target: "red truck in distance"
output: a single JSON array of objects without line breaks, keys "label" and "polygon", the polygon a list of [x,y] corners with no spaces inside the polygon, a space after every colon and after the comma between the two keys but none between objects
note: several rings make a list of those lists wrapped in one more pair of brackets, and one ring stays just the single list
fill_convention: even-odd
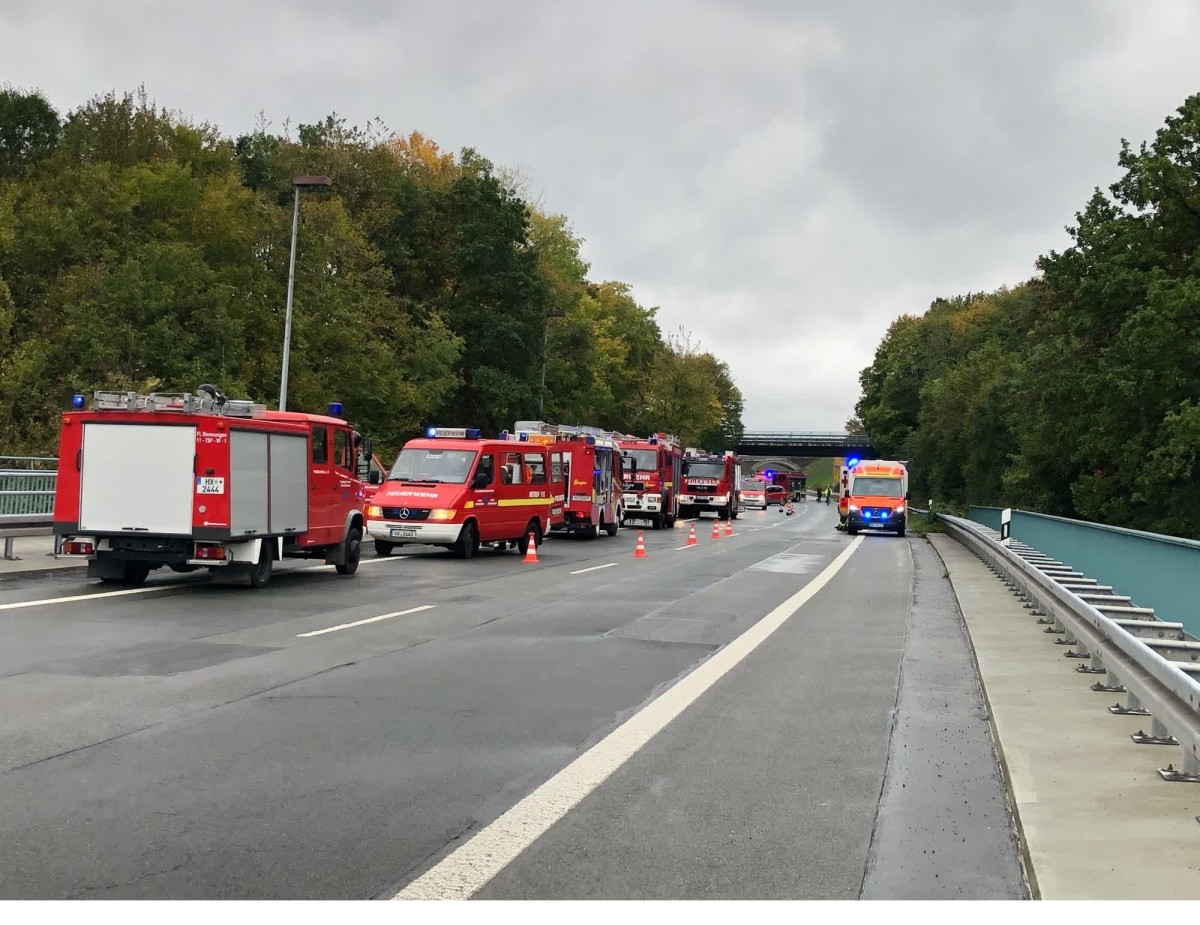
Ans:
[{"label": "red truck in distance", "polygon": [[686,456],[683,462],[683,487],[679,500],[679,516],[684,518],[697,516],[704,511],[715,512],[720,520],[736,520],[740,507],[741,468],[738,458],[730,451],[723,455],[709,454],[695,454]]},{"label": "red truck in distance", "polygon": [[677,437],[662,433],[645,438],[629,436],[618,437],[624,475],[624,521],[647,520],[655,530],[673,526],[679,515],[679,495],[682,483],[683,449]]}]

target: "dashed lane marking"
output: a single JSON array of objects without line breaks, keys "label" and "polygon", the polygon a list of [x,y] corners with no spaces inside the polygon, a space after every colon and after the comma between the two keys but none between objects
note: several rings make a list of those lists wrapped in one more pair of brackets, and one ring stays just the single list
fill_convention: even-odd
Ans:
[{"label": "dashed lane marking", "polygon": [[437,605],[424,605],[404,610],[385,614],[361,620],[296,635],[296,638],[309,638],[347,629],[374,623],[431,609]]},{"label": "dashed lane marking", "polygon": [[614,562],[605,564],[582,569],[571,571],[570,574],[575,575],[609,568],[617,565],[619,563]]},{"label": "dashed lane marking", "polygon": [[857,537],[824,569],[796,593],[642,709],[485,828],[399,892],[394,900],[467,899],[482,887],[598,787],[675,718],[760,645],[833,579],[861,544],[863,537]]}]

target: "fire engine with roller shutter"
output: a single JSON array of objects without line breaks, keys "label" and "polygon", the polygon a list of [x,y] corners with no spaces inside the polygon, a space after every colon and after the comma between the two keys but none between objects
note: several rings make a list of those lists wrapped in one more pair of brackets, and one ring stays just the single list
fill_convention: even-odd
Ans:
[{"label": "fire engine with roller shutter", "polygon": [[193,393],[174,394],[96,391],[89,409],[85,395],[74,396],[74,411],[63,413],[53,529],[67,555],[87,556],[89,577],[137,586],[152,570],[165,566],[180,573],[208,567],[215,575],[247,578],[252,587],[263,587],[270,582],[273,563],[285,557],[321,559],[345,576],[357,571],[364,523],[361,463],[371,459],[370,445],[341,417],[341,404],[331,402],[328,415],[272,411],[251,401],[229,399],[211,385],[202,385]]}]

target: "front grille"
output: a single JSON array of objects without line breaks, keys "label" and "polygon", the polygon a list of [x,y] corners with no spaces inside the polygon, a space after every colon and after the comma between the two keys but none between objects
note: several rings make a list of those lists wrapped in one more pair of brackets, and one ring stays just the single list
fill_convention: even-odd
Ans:
[{"label": "front grille", "polygon": [[881,520],[890,519],[895,516],[891,508],[868,507],[861,509],[865,517],[874,520]]},{"label": "front grille", "polygon": [[[430,509],[405,508],[393,507],[382,507],[382,513],[385,518],[390,520],[411,521],[426,521],[431,513]],[[407,516],[402,516],[402,511],[407,511]]]}]

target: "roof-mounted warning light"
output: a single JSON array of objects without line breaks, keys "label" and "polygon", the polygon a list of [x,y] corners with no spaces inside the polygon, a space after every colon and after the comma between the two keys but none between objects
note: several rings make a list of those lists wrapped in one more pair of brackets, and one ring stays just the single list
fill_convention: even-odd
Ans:
[{"label": "roof-mounted warning light", "polygon": [[84,410],[86,407],[86,396],[80,392],[73,395],[72,406],[75,410]]},{"label": "roof-mounted warning light", "polygon": [[446,428],[431,426],[426,429],[426,437],[431,439],[442,438],[467,439],[480,439],[481,430],[478,428]]},{"label": "roof-mounted warning light", "polygon": [[342,417],[343,405],[341,402],[330,402],[327,406],[328,415],[332,417]]}]

